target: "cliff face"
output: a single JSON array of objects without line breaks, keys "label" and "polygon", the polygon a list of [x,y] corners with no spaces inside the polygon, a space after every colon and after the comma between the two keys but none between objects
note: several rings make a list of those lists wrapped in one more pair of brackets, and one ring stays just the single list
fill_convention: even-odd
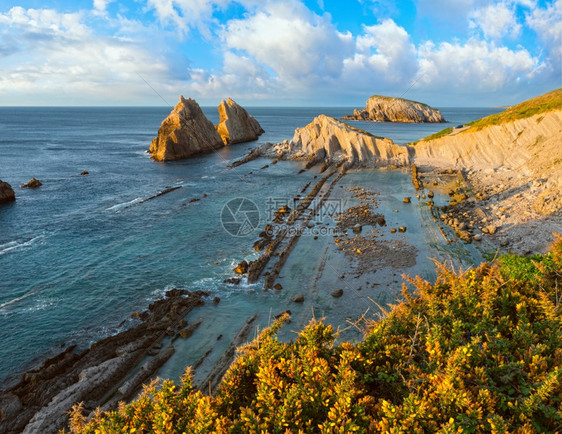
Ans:
[{"label": "cliff face", "polygon": [[501,168],[505,170],[516,170],[525,175],[555,179],[562,179],[562,111],[557,110],[497,125],[492,125],[479,129],[473,127],[432,140],[418,142],[414,147],[416,164],[430,166],[463,168],[473,170],[485,170]]},{"label": "cliff face", "polygon": [[211,151],[224,146],[223,141],[215,129],[214,125],[206,118],[196,101],[192,99],[186,99],[180,96],[179,102],[160,126],[157,137],[152,141],[149,151],[152,155],[153,159],[159,161],[167,161],[187,158],[194,155]]},{"label": "cliff face", "polygon": [[287,152],[289,157],[295,158],[319,155],[333,161],[345,159],[351,164],[366,164],[376,166],[394,165],[399,166],[407,165],[409,161],[409,153],[406,147],[394,144],[390,139],[376,137],[364,131],[350,126],[333,118],[321,114],[313,120],[309,125],[295,130],[295,134],[291,141],[285,144],[280,144],[274,147],[275,152]]},{"label": "cliff face", "polygon": [[433,123],[446,122],[439,110],[418,102],[411,101],[400,98],[396,98],[374,95],[367,100],[366,107],[362,110],[354,110],[353,115],[346,116],[342,119],[351,120],[365,120],[389,122],[424,123]]},{"label": "cliff face", "polygon": [[15,194],[13,189],[10,184],[7,183],[0,180],[0,204],[15,201]]},{"label": "cliff face", "polygon": [[246,142],[256,140],[264,131],[256,119],[252,116],[248,114],[246,110],[230,98],[226,101],[222,100],[218,108],[220,121],[216,128],[225,145]]}]

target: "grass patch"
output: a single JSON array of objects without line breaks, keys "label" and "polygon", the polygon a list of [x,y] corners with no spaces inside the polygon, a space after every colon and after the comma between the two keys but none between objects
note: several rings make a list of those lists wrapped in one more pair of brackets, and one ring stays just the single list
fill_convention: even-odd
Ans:
[{"label": "grass patch", "polygon": [[470,131],[479,130],[485,127],[511,122],[520,119],[524,119],[538,114],[556,110],[562,110],[562,89],[558,89],[528,100],[509,108],[502,112],[468,123],[471,128],[464,131]]},{"label": "grass patch", "polygon": [[422,139],[421,141],[428,141],[440,138],[441,137],[448,135],[453,131],[453,127],[448,127],[436,133]]}]

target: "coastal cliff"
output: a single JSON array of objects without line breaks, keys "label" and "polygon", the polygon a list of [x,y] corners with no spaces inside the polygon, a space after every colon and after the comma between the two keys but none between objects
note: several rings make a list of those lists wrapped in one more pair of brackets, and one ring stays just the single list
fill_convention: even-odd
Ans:
[{"label": "coastal cliff", "polygon": [[178,103],[174,108],[169,115],[162,123],[159,129],[157,137],[153,139],[149,151],[153,159],[157,161],[167,161],[187,158],[194,155],[211,151],[220,148],[224,146],[223,141],[215,129],[214,125],[206,118],[196,101],[190,98],[186,99],[181,95]]},{"label": "coastal cliff", "polygon": [[0,204],[15,201],[15,194],[13,189],[9,183],[0,180]]},{"label": "coastal cliff", "polygon": [[403,166],[409,164],[409,153],[406,147],[397,145],[390,139],[376,137],[365,131],[355,128],[333,118],[321,114],[309,124],[304,127],[296,129],[292,140],[275,145],[272,149],[274,154],[284,153],[285,158],[299,159],[313,156],[335,162],[345,160],[351,165],[359,164],[377,166],[386,166],[390,165]]},{"label": "coastal cliff", "polygon": [[256,140],[264,131],[256,119],[252,116],[248,114],[246,110],[230,98],[226,101],[223,99],[218,107],[220,121],[216,128],[225,145],[246,142]]},{"label": "coastal cliff", "polygon": [[355,109],[353,114],[343,117],[344,120],[363,120],[387,122],[426,123],[436,123],[445,122],[444,118],[438,109],[433,108],[425,104],[400,98],[396,98],[374,95],[367,100],[365,108],[361,110]]}]

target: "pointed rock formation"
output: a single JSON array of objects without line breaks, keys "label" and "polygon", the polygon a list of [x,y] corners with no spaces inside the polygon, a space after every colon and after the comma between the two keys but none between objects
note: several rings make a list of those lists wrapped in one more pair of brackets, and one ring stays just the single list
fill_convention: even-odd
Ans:
[{"label": "pointed rock formation", "polygon": [[7,183],[0,180],[0,204],[15,201],[15,194],[13,189],[10,184]]},{"label": "pointed rock formation", "polygon": [[222,100],[218,108],[220,118],[220,122],[216,127],[217,132],[219,133],[225,145],[246,142],[256,140],[264,131],[256,119],[252,116],[248,114],[246,110],[229,97],[227,101]]},{"label": "pointed rock formation", "polygon": [[374,95],[367,100],[366,107],[362,110],[354,110],[354,114],[342,118],[346,120],[365,120],[387,122],[426,123],[435,123],[446,122],[439,110],[431,107],[425,104],[400,98],[396,98]]},{"label": "pointed rock formation", "polygon": [[321,114],[313,120],[309,125],[296,129],[293,139],[288,143],[280,143],[272,148],[273,153],[277,154],[283,151],[288,158],[306,158],[312,156],[318,156],[335,162],[345,160],[352,164],[366,164],[374,166],[383,166],[392,165],[401,166],[409,164],[409,153],[407,147],[397,145],[390,139],[376,137],[365,131],[355,128],[333,118]]},{"label": "pointed rock formation", "polygon": [[153,159],[159,161],[167,161],[187,158],[197,154],[205,153],[224,146],[223,142],[212,123],[205,116],[196,101],[190,98],[186,99],[180,96],[179,102],[160,126],[157,137],[152,141],[149,151],[152,155]]}]

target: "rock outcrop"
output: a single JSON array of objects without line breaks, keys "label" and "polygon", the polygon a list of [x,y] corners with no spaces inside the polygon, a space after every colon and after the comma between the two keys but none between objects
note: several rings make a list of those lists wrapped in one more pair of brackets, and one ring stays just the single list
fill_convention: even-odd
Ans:
[{"label": "rock outcrop", "polygon": [[37,188],[43,185],[42,184],[40,181],[33,177],[29,182],[21,186],[23,188]]},{"label": "rock outcrop", "polygon": [[167,161],[187,158],[199,154],[209,152],[224,146],[223,141],[211,121],[206,118],[196,101],[190,98],[186,99],[180,96],[178,104],[174,108],[169,115],[162,123],[158,131],[158,135],[152,142],[149,150],[154,160],[161,161]]},{"label": "rock outcrop", "polygon": [[391,165],[400,166],[409,164],[409,153],[407,147],[397,145],[389,139],[376,137],[365,131],[355,128],[333,118],[323,115],[319,115],[311,123],[304,127],[296,129],[291,142],[284,142],[273,146],[266,152],[274,156],[282,154],[286,158],[298,159],[313,158],[318,161],[323,160],[330,162],[339,162],[345,160],[351,165],[387,166]]},{"label": "rock outcrop", "polygon": [[264,131],[256,119],[252,116],[248,114],[246,110],[230,98],[227,101],[222,100],[218,108],[220,121],[216,128],[225,145],[246,142],[256,140]]},{"label": "rock outcrop", "polygon": [[13,189],[9,183],[0,180],[0,204],[15,201],[15,194]]},{"label": "rock outcrop", "polygon": [[387,122],[426,123],[436,123],[445,122],[444,118],[438,109],[433,108],[425,104],[400,98],[396,98],[374,95],[367,100],[366,107],[361,110],[355,109],[353,115],[346,116],[342,119],[349,120],[363,120]]}]

